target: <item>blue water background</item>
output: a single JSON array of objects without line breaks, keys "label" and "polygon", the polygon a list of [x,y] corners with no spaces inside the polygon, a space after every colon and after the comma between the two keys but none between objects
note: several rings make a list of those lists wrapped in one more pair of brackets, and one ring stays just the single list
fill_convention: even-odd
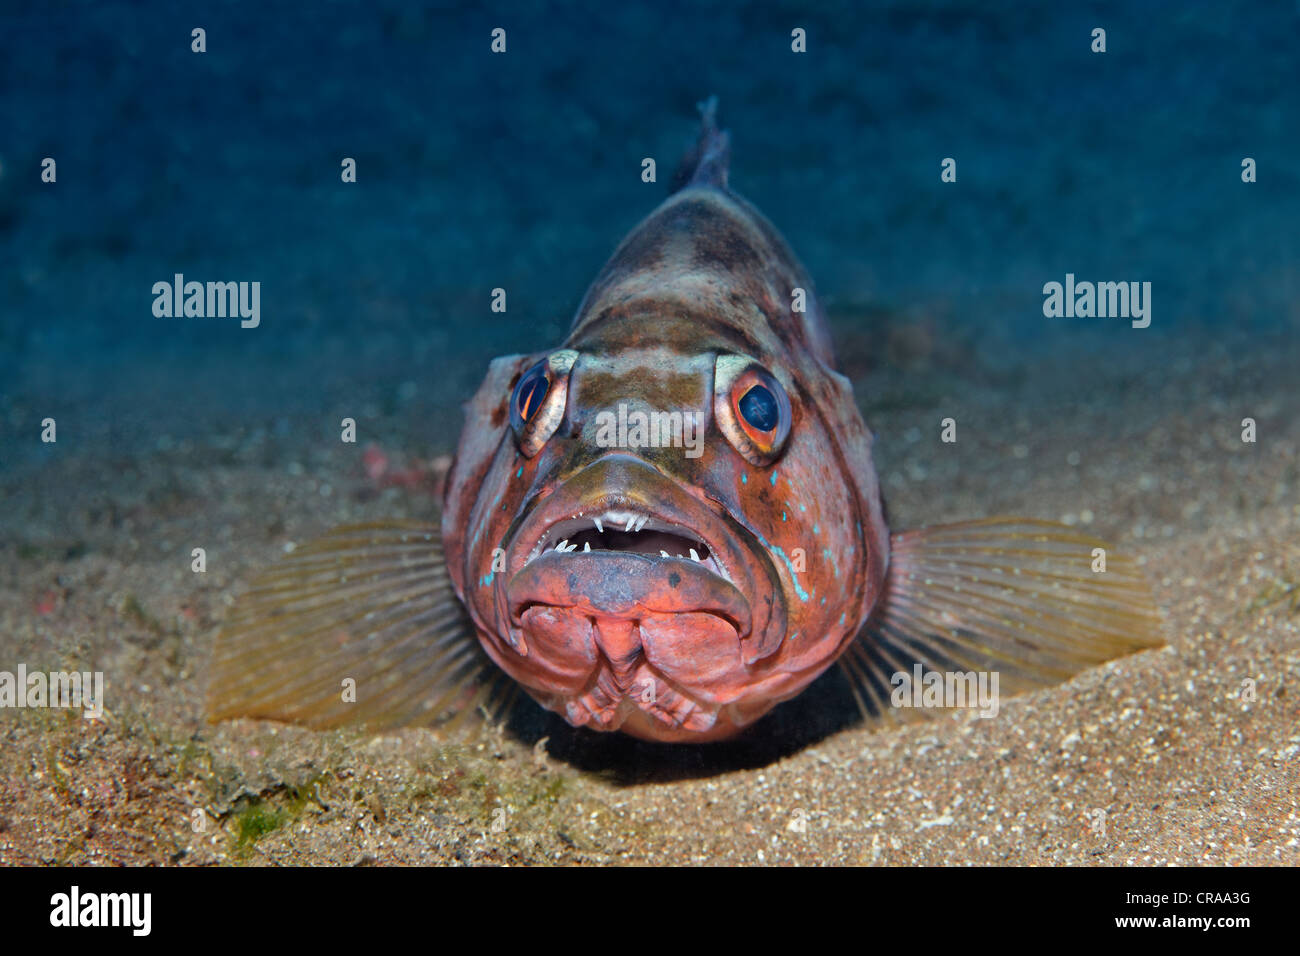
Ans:
[{"label": "blue water background", "polygon": [[[58,416],[62,442],[106,441],[124,453],[159,436],[207,435],[218,424],[331,434],[356,395],[379,417],[417,395],[421,414],[396,418],[393,439],[430,452],[450,449],[460,425],[455,411],[494,354],[534,351],[559,342],[585,287],[619,239],[664,196],[673,165],[693,136],[695,103],[714,92],[733,136],[733,186],[767,212],[806,263],[829,307],[938,311],[988,345],[989,360],[1031,362],[1036,353],[1088,347],[1089,362],[1104,362],[1109,350],[1144,350],[1157,370],[1170,335],[1215,338],[1230,329],[1258,330],[1260,345],[1300,327],[1296,273],[1300,140],[1299,8],[1294,3],[531,3],[457,4],[4,2],[0,24],[0,464],[40,463],[58,452],[35,441],[40,418]],[[1044,320],[1041,286],[1070,272],[1082,278],[1153,282],[1153,327],[1138,334],[1116,319]],[[243,331],[235,319],[154,318],[152,285],[179,272],[191,279],[261,281],[261,328]],[[940,159],[958,159],[958,183],[940,183]],[[57,158],[58,184],[40,183],[40,160]],[[790,52],[791,28],[807,29],[809,53]],[[489,312],[492,288],[508,289],[508,312]],[[645,156],[659,161],[659,184],[640,181]],[[358,183],[340,182],[342,157],[357,159]],[[1258,183],[1241,183],[1242,157],[1258,160]],[[1108,53],[1089,52],[1094,26],[1107,29]],[[508,53],[490,53],[490,31],[507,29]],[[208,53],[191,53],[190,30],[206,28]],[[838,319],[837,336],[871,333]]]}]

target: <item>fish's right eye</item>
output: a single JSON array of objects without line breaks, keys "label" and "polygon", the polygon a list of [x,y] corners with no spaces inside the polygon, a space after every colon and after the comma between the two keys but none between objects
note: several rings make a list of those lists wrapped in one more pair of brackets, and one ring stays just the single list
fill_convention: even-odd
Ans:
[{"label": "fish's right eye", "polygon": [[512,403],[513,415],[517,421],[517,426],[521,426],[534,417],[549,390],[550,384],[546,363],[538,363],[526,375],[522,377],[516,387]]},{"label": "fish's right eye", "polygon": [[567,397],[568,375],[578,354],[570,350],[560,350],[533,365],[517,381],[510,399],[510,423],[521,452],[529,457],[534,456],[556,431],[564,416]]}]

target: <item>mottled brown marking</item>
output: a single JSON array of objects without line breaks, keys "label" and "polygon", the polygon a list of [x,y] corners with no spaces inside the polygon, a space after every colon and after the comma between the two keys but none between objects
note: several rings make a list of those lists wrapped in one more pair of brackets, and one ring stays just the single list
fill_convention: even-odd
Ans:
[{"label": "mottled brown marking", "polygon": [[697,210],[702,225],[693,236],[694,245],[692,265],[705,268],[720,268],[731,273],[757,273],[763,266],[763,256],[754,248],[747,235],[735,227],[734,222],[726,220],[719,221],[703,210]]},{"label": "mottled brown marking", "polygon": [[609,372],[589,372],[582,377],[581,392],[574,398],[586,407],[609,408],[621,402],[634,403],[639,407],[643,405],[652,409],[679,410],[703,405],[711,397],[702,387],[700,379],[694,375],[666,375],[654,368],[642,367]]},{"label": "mottled brown marking", "polygon": [[[581,305],[569,341],[570,347],[581,348],[643,342],[652,336],[685,352],[714,346],[765,356],[808,350],[828,367],[832,359],[823,321],[816,307],[810,279],[773,227],[743,199],[714,189],[688,189],[673,197],[634,231],[603,269]],[[791,292],[796,285],[808,291],[810,312],[804,316],[791,313]],[[718,332],[723,325],[733,331]]]},{"label": "mottled brown marking", "polygon": [[707,351],[730,352],[759,356],[769,351],[759,340],[751,336],[744,327],[729,316],[707,313],[683,314],[676,303],[639,302],[634,316],[625,308],[607,310],[599,318],[584,326],[581,336],[571,340],[571,346],[580,350],[601,353],[626,348],[643,348],[655,345],[671,347],[684,354],[694,354]]}]

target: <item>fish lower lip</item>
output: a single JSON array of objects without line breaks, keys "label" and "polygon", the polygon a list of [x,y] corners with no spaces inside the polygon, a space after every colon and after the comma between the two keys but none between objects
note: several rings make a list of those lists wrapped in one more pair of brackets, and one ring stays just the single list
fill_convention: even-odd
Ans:
[{"label": "fish lower lip", "polygon": [[526,564],[507,584],[507,595],[512,622],[519,626],[523,613],[533,605],[580,608],[603,617],[637,618],[645,614],[680,612],[706,612],[728,619],[743,640],[750,632],[753,619],[748,601],[733,584],[690,558],[665,558],[630,552],[599,551],[572,553],[551,551]]}]

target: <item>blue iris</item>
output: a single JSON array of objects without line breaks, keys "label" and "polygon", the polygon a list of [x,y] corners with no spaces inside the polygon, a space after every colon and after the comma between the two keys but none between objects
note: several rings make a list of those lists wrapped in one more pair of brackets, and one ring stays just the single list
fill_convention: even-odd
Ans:
[{"label": "blue iris", "polygon": [[778,426],[780,411],[778,401],[771,391],[763,385],[754,385],[740,399],[738,406],[741,415],[750,426],[761,432],[771,432]]},{"label": "blue iris", "polygon": [[517,389],[515,406],[518,417],[521,422],[527,422],[533,417],[542,404],[549,390],[549,381],[544,368],[539,365],[532,370],[520,383]]}]

